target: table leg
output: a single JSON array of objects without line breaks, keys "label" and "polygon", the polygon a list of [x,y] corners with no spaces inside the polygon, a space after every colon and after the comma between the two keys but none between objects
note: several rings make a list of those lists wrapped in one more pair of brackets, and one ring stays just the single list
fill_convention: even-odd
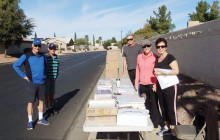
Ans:
[{"label": "table leg", "polygon": [[130,133],[128,131],[127,136],[127,140],[130,140]]},{"label": "table leg", "polygon": [[92,140],[96,139],[97,133],[98,132],[90,132],[88,139],[88,140]]}]

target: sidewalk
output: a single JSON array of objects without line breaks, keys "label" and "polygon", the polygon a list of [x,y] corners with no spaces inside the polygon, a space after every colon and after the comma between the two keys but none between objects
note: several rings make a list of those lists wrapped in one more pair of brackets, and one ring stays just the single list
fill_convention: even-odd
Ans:
[{"label": "sidewalk", "polygon": [[[199,106],[202,104],[206,103],[210,103],[214,105],[215,106],[217,106],[220,101],[220,90],[209,86],[205,84],[190,78],[181,74],[179,75],[180,83],[178,91],[177,110],[178,118],[178,122],[183,125],[189,124],[192,118],[197,106]],[[83,132],[83,125],[85,120],[86,112],[86,102],[85,104],[70,130],[69,132],[70,132],[67,136],[67,140],[74,140],[77,135],[77,139],[82,140],[88,140],[89,136],[91,137],[92,136],[87,133]],[[144,140],[175,140],[175,138],[171,136],[166,136],[162,137],[155,135],[157,134],[146,132],[141,132],[142,136],[143,136]],[[182,98],[182,96],[184,92],[192,90],[192,89],[196,91],[197,95],[197,96],[186,99]],[[119,77],[123,76],[122,75],[123,61],[121,53],[119,53]],[[105,76],[105,70],[104,70],[100,78],[104,78]],[[94,89],[89,98],[93,98],[94,93]],[[128,75],[125,76],[128,77]]]}]

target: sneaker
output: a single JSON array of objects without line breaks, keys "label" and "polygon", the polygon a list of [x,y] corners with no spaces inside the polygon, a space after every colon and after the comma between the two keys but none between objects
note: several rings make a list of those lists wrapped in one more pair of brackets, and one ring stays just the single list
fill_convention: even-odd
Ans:
[{"label": "sneaker", "polygon": [[59,112],[53,108],[51,109],[49,114],[52,116],[55,114],[58,114]]},{"label": "sneaker", "polygon": [[160,132],[157,133],[158,136],[170,135],[171,132],[169,130],[171,129],[164,127],[163,128]]},{"label": "sneaker", "polygon": [[158,133],[160,130],[159,126],[158,128],[153,128],[155,129],[149,132],[151,133]]},{"label": "sneaker", "polygon": [[33,130],[33,125],[32,121],[30,122],[28,122],[27,130]]},{"label": "sneaker", "polygon": [[176,135],[176,133],[175,132],[171,132],[170,134],[175,137]]},{"label": "sneaker", "polygon": [[50,125],[50,121],[49,123],[46,119],[42,118],[40,121],[39,119],[37,123],[40,124],[46,125]]}]

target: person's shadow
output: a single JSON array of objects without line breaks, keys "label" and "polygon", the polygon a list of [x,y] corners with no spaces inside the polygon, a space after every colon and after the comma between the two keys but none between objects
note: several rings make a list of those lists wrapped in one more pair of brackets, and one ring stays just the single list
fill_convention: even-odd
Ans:
[{"label": "person's shadow", "polygon": [[[60,111],[68,101],[76,95],[80,90],[81,89],[76,89],[74,90],[69,92],[64,94],[65,95],[63,95],[59,97],[54,99],[54,107],[56,110],[56,111],[60,112]],[[51,116],[49,112],[49,115],[46,111],[44,114],[44,118],[47,119]],[[36,119],[35,124],[37,121]]]}]

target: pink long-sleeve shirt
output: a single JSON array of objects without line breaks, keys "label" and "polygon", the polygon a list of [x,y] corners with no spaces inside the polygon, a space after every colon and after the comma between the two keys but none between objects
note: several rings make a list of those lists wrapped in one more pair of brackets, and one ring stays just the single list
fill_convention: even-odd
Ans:
[{"label": "pink long-sleeve shirt", "polygon": [[148,56],[145,56],[144,53],[138,55],[137,60],[136,72],[135,85],[136,87],[139,84],[145,85],[154,84],[155,87],[156,85],[157,80],[155,75],[154,74],[154,69],[155,63],[157,56],[157,55],[151,52],[152,53]]}]

